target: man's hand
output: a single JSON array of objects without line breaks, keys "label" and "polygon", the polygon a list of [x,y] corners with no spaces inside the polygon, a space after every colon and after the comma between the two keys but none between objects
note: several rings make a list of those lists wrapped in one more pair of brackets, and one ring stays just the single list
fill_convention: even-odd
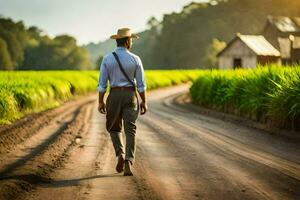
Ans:
[{"label": "man's hand", "polygon": [[98,107],[98,111],[102,114],[106,114],[106,106],[104,102],[99,102]]},{"label": "man's hand", "polygon": [[140,109],[140,114],[143,115],[147,112],[148,108],[147,104],[145,102],[141,102],[140,105],[140,107],[141,111]]},{"label": "man's hand", "polygon": [[144,90],[143,92],[139,92],[139,94],[141,98],[142,102],[140,104],[140,114],[143,115],[147,112],[148,108],[146,101],[146,93]]}]

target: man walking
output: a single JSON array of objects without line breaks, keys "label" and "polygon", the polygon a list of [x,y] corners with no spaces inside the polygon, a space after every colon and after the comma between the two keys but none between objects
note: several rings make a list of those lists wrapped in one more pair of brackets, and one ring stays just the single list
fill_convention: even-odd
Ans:
[{"label": "man walking", "polygon": [[[124,171],[124,176],[132,176],[131,166],[133,164],[135,152],[135,143],[136,125],[135,125],[139,112],[141,115],[145,114],[147,110],[146,97],[146,86],[143,66],[140,58],[136,55],[130,52],[129,50],[132,46],[132,39],[139,37],[131,32],[130,28],[123,28],[118,30],[117,34],[111,36],[111,39],[116,39],[117,47],[114,52],[104,56],[100,69],[100,75],[98,87],[99,95],[99,103],[98,108],[99,112],[106,115],[106,129],[110,134],[115,151],[118,160],[116,170],[120,173]],[[126,147],[124,153],[121,130],[122,130],[122,123],[124,123],[124,130],[126,138]],[[109,81],[110,87],[110,91],[107,100],[107,106],[104,102],[104,96],[107,86],[107,81]],[[142,101],[139,106],[139,103],[136,90],[137,90]]]}]

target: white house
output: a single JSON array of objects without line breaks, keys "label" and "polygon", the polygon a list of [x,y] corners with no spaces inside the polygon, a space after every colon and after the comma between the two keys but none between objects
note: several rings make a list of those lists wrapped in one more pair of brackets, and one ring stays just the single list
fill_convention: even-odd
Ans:
[{"label": "white house", "polygon": [[242,68],[255,68],[259,64],[263,65],[269,63],[274,63],[281,64],[280,53],[277,49],[270,44],[262,35],[245,35],[237,34],[235,38],[217,55],[219,59],[219,69]]}]

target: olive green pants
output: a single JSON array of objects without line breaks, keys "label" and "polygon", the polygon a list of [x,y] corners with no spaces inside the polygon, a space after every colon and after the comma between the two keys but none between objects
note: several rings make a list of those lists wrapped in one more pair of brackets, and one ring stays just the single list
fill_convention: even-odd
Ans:
[{"label": "olive green pants", "polygon": [[[136,95],[134,91],[110,91],[107,100],[106,106],[107,110],[106,121],[106,129],[110,134],[115,151],[117,157],[118,156],[125,153],[125,159],[133,162],[135,153],[135,144],[136,126],[135,124],[138,116]],[[124,153],[124,149],[121,131],[122,129],[122,121],[124,124],[124,129],[126,140],[126,150]]]}]

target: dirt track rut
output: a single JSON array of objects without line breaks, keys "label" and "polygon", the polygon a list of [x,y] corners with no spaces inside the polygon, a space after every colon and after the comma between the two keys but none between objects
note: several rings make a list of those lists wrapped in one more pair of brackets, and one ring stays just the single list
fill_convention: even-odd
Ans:
[{"label": "dirt track rut", "polygon": [[[185,85],[154,91],[149,94],[149,112],[138,119],[136,162],[134,166],[134,177],[124,177],[114,171],[116,161],[109,136],[105,130],[105,117],[97,112],[96,96],[94,95],[67,103],[61,107],[30,117],[11,126],[0,128],[0,199],[131,199],[205,199],[209,200],[220,199],[268,199],[281,200],[288,199],[295,200],[300,197],[300,150],[299,143],[284,139],[259,130],[207,116],[199,113],[189,107],[177,104],[174,100],[179,96],[187,92],[188,86]],[[13,135],[13,140],[9,134]]]}]

